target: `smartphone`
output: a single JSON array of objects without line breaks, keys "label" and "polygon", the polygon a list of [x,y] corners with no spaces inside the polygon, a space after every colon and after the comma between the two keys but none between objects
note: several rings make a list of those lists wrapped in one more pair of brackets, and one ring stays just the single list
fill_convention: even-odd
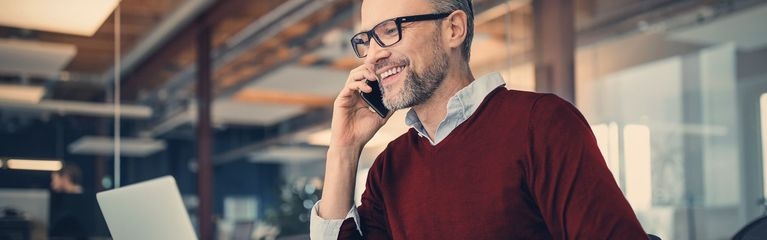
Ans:
[{"label": "smartphone", "polygon": [[359,91],[361,98],[365,101],[367,105],[375,111],[381,118],[385,118],[388,114],[390,110],[384,106],[382,97],[382,93],[378,81],[367,81],[366,79],[366,84],[372,88],[372,90],[369,94],[361,91]]}]

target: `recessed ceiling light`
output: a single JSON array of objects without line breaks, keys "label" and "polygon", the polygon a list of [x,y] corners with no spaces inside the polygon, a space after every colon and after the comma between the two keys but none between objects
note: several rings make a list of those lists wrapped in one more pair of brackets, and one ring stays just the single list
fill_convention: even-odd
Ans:
[{"label": "recessed ceiling light", "polygon": [[57,160],[44,160],[22,159],[8,159],[7,164],[9,169],[20,170],[48,171],[57,171],[61,169],[62,165],[61,161]]}]

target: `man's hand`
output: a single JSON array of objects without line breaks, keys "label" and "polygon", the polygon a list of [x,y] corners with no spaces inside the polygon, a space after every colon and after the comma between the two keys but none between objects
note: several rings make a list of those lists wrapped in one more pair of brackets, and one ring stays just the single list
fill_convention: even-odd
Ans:
[{"label": "man's hand", "polygon": [[361,149],[385,123],[388,118],[384,119],[379,117],[374,111],[369,108],[359,95],[359,90],[368,93],[373,89],[365,83],[366,80],[371,81],[377,81],[372,65],[366,64],[353,69],[350,73],[345,86],[341,91],[335,100],[334,105],[331,128],[331,138],[330,147],[338,149]]},{"label": "man's hand", "polygon": [[353,69],[350,73],[345,85],[334,102],[334,106],[331,127],[331,140],[327,155],[325,178],[323,186],[322,200],[319,205],[319,216],[326,219],[344,219],[351,208],[356,178],[357,168],[360,154],[364,146],[385,123],[391,115],[384,119],[370,109],[359,95],[359,91],[371,92],[372,88],[365,83],[366,80],[376,81],[376,77],[371,64],[366,64]]}]

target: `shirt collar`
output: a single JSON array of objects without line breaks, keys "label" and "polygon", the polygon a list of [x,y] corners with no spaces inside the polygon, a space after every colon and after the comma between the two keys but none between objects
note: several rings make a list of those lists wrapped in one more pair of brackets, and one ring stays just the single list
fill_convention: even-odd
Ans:
[{"label": "shirt collar", "polygon": [[450,98],[447,104],[447,114],[438,127],[435,135],[435,139],[430,139],[416,113],[413,109],[409,110],[406,116],[405,123],[416,130],[420,136],[425,137],[434,145],[438,143],[445,138],[448,134],[472,115],[476,110],[488,94],[505,83],[503,79],[499,73],[495,72],[481,77],[472,82],[462,89],[457,92],[454,96]]}]

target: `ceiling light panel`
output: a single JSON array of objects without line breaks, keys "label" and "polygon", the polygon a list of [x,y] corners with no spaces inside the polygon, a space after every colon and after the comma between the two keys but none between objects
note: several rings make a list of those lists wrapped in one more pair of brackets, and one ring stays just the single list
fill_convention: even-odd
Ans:
[{"label": "ceiling light panel", "polygon": [[0,71],[8,73],[37,75],[48,76],[57,76],[64,67],[69,63],[76,53],[76,47],[71,44],[53,43],[47,42],[7,39],[0,39]]},{"label": "ceiling light panel", "polygon": [[13,0],[0,1],[0,7],[3,11],[0,15],[0,25],[26,29],[40,30],[86,36],[92,36],[104,22],[117,6],[119,2],[118,0],[68,0],[64,1],[50,0],[25,0],[21,1]]},{"label": "ceiling light panel", "polygon": [[22,170],[45,171],[59,171],[62,167],[62,162],[58,160],[44,160],[22,159],[8,159],[7,164],[9,169]]},{"label": "ceiling light panel", "polygon": [[[69,145],[69,152],[75,154],[109,156],[114,153],[115,145],[114,139],[111,137],[97,136],[84,136]],[[145,157],[165,149],[166,145],[164,141],[160,140],[139,138],[121,138],[120,143],[121,154],[126,157]]]},{"label": "ceiling light panel", "polygon": [[41,99],[45,93],[45,88],[38,86],[14,85],[0,84],[0,101],[5,100],[17,102],[34,103],[38,103]]}]

